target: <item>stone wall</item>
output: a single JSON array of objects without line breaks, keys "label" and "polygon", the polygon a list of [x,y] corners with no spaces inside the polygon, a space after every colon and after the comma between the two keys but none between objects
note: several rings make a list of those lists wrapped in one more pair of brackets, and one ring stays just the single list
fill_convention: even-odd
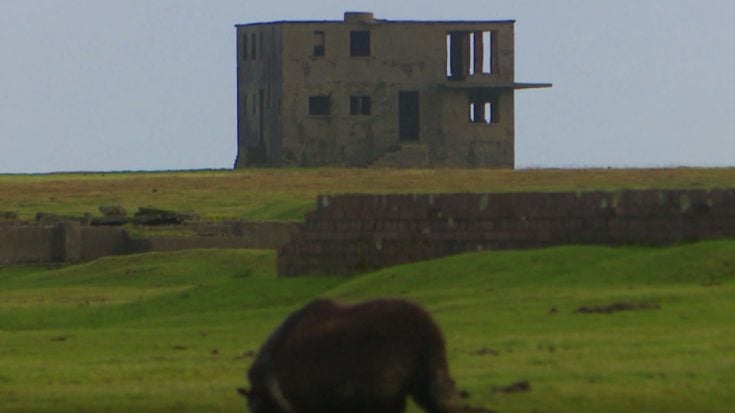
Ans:
[{"label": "stone wall", "polygon": [[280,276],[296,276],[314,274],[333,274],[346,275],[393,265],[473,251],[505,249],[523,249],[568,244],[625,245],[630,244],[659,245],[735,236],[735,189],[711,190],[635,190],[614,192],[397,195],[343,195],[318,197],[317,209],[310,213],[290,242],[278,250],[278,271]]}]

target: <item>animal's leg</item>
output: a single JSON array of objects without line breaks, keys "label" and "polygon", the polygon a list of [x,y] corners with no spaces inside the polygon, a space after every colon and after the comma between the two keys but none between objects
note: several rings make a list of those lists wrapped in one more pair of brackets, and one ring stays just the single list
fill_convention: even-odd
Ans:
[{"label": "animal's leg", "polygon": [[420,380],[414,387],[411,394],[416,403],[428,413],[453,413],[460,412],[462,408],[461,398],[454,388],[454,383],[448,376],[445,371],[437,371],[427,379]]}]

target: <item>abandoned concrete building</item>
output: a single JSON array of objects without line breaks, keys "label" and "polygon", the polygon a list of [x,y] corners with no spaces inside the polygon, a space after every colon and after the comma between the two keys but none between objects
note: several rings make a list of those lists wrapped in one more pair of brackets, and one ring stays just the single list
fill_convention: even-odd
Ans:
[{"label": "abandoned concrete building", "polygon": [[514,168],[514,90],[552,86],[548,84],[516,83],[514,77],[514,21],[391,21],[374,19],[372,13],[346,12],[343,21],[290,21],[237,25],[238,152],[235,167],[300,165],[307,166],[333,165],[354,166],[384,165],[409,167],[449,165]]}]

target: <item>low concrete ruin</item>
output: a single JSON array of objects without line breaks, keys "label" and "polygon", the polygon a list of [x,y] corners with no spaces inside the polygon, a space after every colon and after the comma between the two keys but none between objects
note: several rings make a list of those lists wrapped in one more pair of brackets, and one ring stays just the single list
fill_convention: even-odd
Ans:
[{"label": "low concrete ruin", "polygon": [[[290,233],[296,230],[298,224],[290,222],[202,221],[188,224],[171,225],[148,228],[148,237],[131,237],[126,227],[116,226],[98,226],[78,221],[65,220],[56,222],[28,222],[18,221],[0,222],[0,265],[60,263],[70,263],[88,261],[107,256],[159,251],[173,251],[197,248],[240,248],[273,249],[287,242]],[[179,232],[188,234],[179,236],[167,234],[171,232]],[[158,231],[163,235],[155,235]]]}]

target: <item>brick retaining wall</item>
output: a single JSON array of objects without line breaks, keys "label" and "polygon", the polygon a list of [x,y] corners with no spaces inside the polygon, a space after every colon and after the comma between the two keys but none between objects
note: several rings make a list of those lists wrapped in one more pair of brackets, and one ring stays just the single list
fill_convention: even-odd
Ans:
[{"label": "brick retaining wall", "polygon": [[523,249],[568,244],[624,245],[629,244],[663,245],[686,241],[735,237],[735,189],[711,190],[637,190],[610,192],[552,193],[429,194],[419,195],[353,195],[319,196],[316,210],[307,215],[306,220],[288,244],[280,248],[278,254],[278,271],[280,276],[294,276],[314,274],[333,274],[346,275],[387,266],[472,251],[504,249]]}]

